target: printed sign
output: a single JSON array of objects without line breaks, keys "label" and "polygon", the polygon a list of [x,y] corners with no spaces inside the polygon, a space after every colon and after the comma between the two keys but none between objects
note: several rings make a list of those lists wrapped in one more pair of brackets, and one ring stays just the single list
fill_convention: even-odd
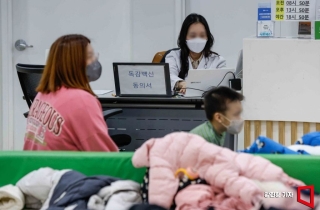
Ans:
[{"label": "printed sign", "polygon": [[129,66],[127,65],[118,65],[118,71],[121,94],[139,94],[143,95],[148,94],[148,95],[153,94],[161,94],[166,95],[166,87],[164,67],[162,66],[138,65]]},{"label": "printed sign", "polygon": [[258,21],[257,26],[257,37],[273,37],[274,35],[274,22],[272,21]]},{"label": "printed sign", "polygon": [[314,0],[307,0],[303,1],[297,0],[273,0],[272,3],[272,20],[279,21],[308,21],[315,20],[315,5],[316,1]]},{"label": "printed sign", "polygon": [[269,3],[259,3],[258,6],[258,21],[267,21],[271,20],[271,4]]}]

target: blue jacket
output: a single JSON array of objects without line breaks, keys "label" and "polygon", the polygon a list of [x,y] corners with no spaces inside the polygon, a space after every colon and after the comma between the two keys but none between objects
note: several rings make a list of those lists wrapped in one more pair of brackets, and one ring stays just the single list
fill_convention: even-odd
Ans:
[{"label": "blue jacket", "polygon": [[115,178],[106,176],[94,176],[88,177],[78,172],[74,171],[69,171],[64,174],[54,189],[53,194],[50,200],[48,210],[63,210],[67,207],[75,206],[74,210],[86,210],[88,201],[91,196],[97,194],[100,190],[102,188],[109,185],[119,179]]}]

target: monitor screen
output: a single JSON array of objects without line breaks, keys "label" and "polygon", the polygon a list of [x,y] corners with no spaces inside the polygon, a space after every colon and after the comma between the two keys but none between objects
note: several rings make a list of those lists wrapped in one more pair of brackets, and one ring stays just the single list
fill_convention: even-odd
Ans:
[{"label": "monitor screen", "polygon": [[116,92],[118,96],[164,96],[168,95],[168,88],[169,88],[171,96],[171,92],[169,70],[168,64],[163,63],[159,64],[145,63],[114,63],[114,70],[115,78]]}]

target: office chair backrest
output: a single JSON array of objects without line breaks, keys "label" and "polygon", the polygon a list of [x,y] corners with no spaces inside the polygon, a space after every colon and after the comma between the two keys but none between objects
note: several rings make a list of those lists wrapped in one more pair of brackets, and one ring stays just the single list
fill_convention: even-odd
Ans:
[{"label": "office chair backrest", "polygon": [[157,52],[154,57],[152,61],[152,63],[160,63],[164,55],[167,51],[163,51],[161,52]]},{"label": "office chair backrest", "polygon": [[165,57],[173,50],[178,50],[181,48],[173,48],[175,49],[171,49],[167,51],[157,52],[154,57],[152,63],[165,63]]},{"label": "office chair backrest", "polygon": [[19,80],[24,96],[25,99],[29,107],[30,108],[33,101],[37,94],[36,89],[39,83],[44,69],[44,65],[37,65],[21,64],[17,64],[16,67]]}]

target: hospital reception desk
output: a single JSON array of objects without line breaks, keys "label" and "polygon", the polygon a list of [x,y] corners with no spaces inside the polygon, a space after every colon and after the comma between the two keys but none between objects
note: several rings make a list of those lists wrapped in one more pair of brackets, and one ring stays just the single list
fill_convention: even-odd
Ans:
[{"label": "hospital reception desk", "polygon": [[[123,148],[127,151],[133,151],[146,141],[152,138],[162,137],[169,133],[183,131],[188,132],[195,127],[206,121],[206,117],[203,108],[203,99],[199,98],[170,97],[166,98],[138,97],[114,97],[111,93],[103,95],[100,95],[98,99],[102,105],[103,110],[119,108],[124,111],[120,114],[115,115],[107,119],[110,135],[123,134],[131,135],[131,143]],[[233,150],[235,149],[234,144],[234,135],[227,135],[226,137],[225,146]]]}]

